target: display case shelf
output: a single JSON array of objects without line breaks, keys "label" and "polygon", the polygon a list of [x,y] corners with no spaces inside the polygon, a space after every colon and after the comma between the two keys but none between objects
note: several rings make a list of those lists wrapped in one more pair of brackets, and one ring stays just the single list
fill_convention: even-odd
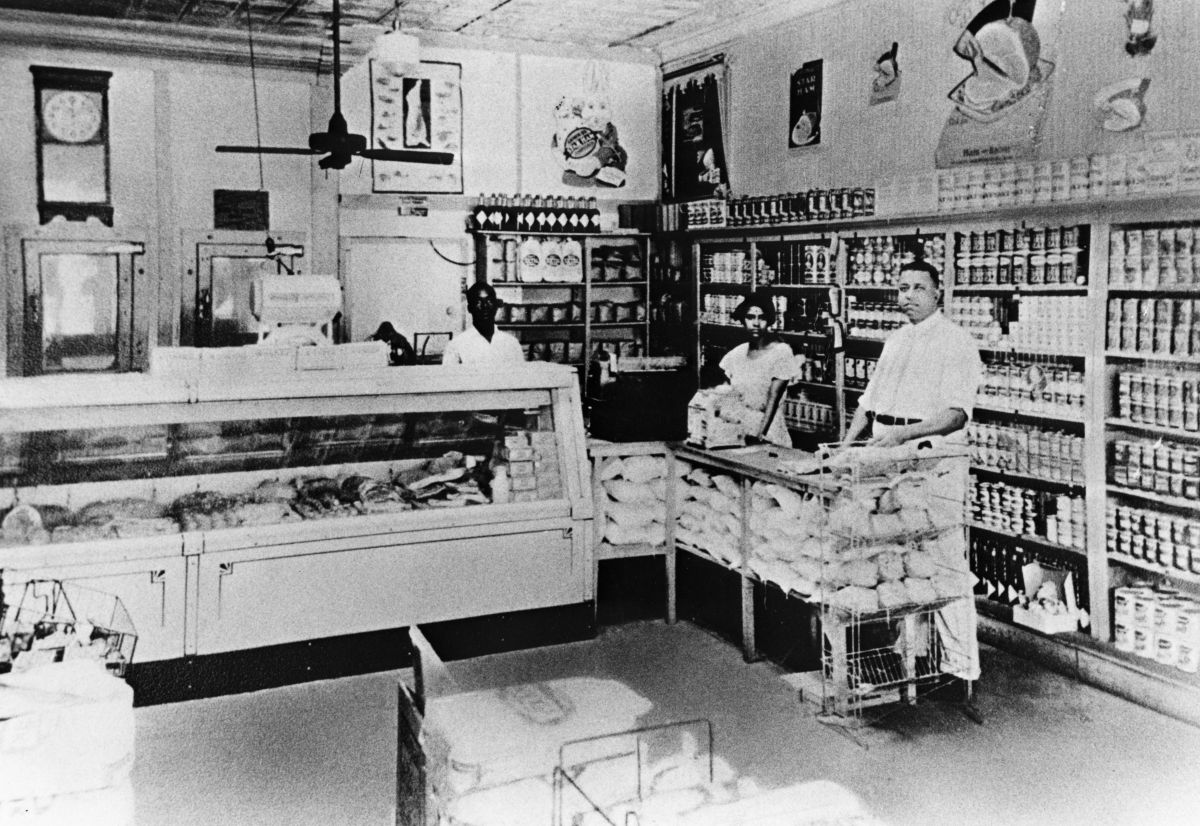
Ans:
[{"label": "display case shelf", "polygon": [[1177,508],[1193,510],[1200,509],[1200,501],[1181,497],[1167,495],[1155,492],[1125,487],[1109,483],[1106,487],[1109,493],[1141,499]]},{"label": "display case shelf", "polygon": [[832,390],[836,389],[836,384],[832,383],[801,380],[795,380],[791,384],[801,387],[808,387],[828,390]]},{"label": "display case shelf", "polygon": [[1042,536],[1012,532],[990,526],[984,523],[970,520],[967,524],[970,529],[984,531],[999,536],[1049,549],[1054,551],[1083,557],[1087,557],[1087,550],[1053,542]]},{"label": "display case shelf", "polygon": [[970,468],[972,472],[987,474],[1007,480],[1043,486],[1052,486],[1059,489],[1078,490],[1084,490],[1086,486],[1084,481],[1069,481],[993,468],[972,464]]},{"label": "display case shelf", "polygon": [[1128,556],[1109,552],[1108,560],[1112,563],[1118,564],[1141,571],[1167,577],[1177,581],[1200,585],[1200,574],[1193,573],[1165,566]]},{"label": "display case shelf", "polygon": [[1106,426],[1146,433],[1167,437],[1189,440],[1195,440],[1200,439],[1200,432],[1143,423],[1117,418],[1109,418],[1105,420]]},{"label": "display case shelf", "polygon": [[699,286],[702,291],[715,292],[746,293],[750,292],[752,286],[748,283],[740,282],[711,282],[701,282]]}]

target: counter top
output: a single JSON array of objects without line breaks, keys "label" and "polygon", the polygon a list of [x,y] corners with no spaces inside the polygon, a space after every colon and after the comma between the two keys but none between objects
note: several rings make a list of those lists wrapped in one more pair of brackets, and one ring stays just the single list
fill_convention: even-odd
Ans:
[{"label": "counter top", "polygon": [[712,450],[698,448],[682,443],[667,443],[677,458],[698,463],[737,474],[751,476],[758,479],[791,487],[798,485],[830,492],[839,491],[842,486],[838,481],[820,473],[802,475],[789,473],[780,469],[781,462],[813,458],[813,454],[805,451],[773,445],[762,445]]}]

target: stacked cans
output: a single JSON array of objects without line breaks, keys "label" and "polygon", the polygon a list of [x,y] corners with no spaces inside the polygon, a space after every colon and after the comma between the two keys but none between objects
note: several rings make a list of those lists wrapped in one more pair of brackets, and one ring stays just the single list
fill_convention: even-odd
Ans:
[{"label": "stacked cans", "polygon": [[745,297],[735,294],[704,294],[702,298],[701,321],[705,323],[724,325],[734,325],[738,324],[733,319],[733,312]]},{"label": "stacked cans", "polygon": [[947,313],[954,321],[965,329],[978,341],[992,343],[998,342],[1002,334],[998,311],[998,300],[992,297],[976,296],[956,296],[948,302]]},{"label": "stacked cans", "polygon": [[746,250],[733,250],[731,251],[714,251],[702,253],[700,275],[702,283],[723,283],[746,284],[751,281],[751,270]]},{"label": "stacked cans", "polygon": [[908,319],[892,302],[859,302],[852,296],[847,316],[850,337],[865,338],[876,340],[885,340],[896,329],[902,326]]},{"label": "stacked cans", "polygon": [[836,429],[836,411],[832,405],[811,401],[802,393],[799,397],[789,397],[785,399],[784,410],[785,422],[789,428],[807,431],[827,431]]},{"label": "stacked cans", "polygon": [[1172,225],[1146,228],[1115,229],[1110,233],[1109,254],[1109,285],[1150,287],[1200,284],[1200,226],[1188,225]]},{"label": "stacked cans", "polygon": [[919,236],[883,236],[850,240],[847,251],[848,284],[853,285],[892,285],[897,283],[901,266],[919,257],[931,263],[941,271],[945,265],[945,239],[940,235],[923,238]]},{"label": "stacked cans", "polygon": [[847,387],[865,388],[874,373],[878,360],[864,357],[846,357],[844,363],[845,375],[844,382]]},{"label": "stacked cans", "polygon": [[1189,500],[1200,500],[1200,446],[1159,440],[1155,441],[1118,439],[1112,443],[1111,459],[1109,465],[1110,481],[1121,486]]},{"label": "stacked cans", "polygon": [[972,477],[970,487],[971,510],[973,521],[986,527],[1011,534],[1038,536],[1038,523],[1041,517],[1041,506],[1039,492],[1031,489],[999,482],[985,482]]},{"label": "stacked cans", "polygon": [[984,422],[972,421],[967,425],[967,435],[974,465],[994,470],[1030,475],[1051,480],[1075,484],[1084,484],[1083,457],[1083,437],[1031,425],[1003,425]]},{"label": "stacked cans", "polygon": [[1082,416],[1084,403],[1084,376],[1081,365],[1076,365],[1064,360],[1034,360],[1017,357],[985,362],[985,377],[978,394],[979,404],[984,407],[1001,406],[1019,411],[1072,418]]},{"label": "stacked cans", "polygon": [[1200,357],[1200,299],[1176,298],[1110,298],[1108,305],[1107,324],[1108,348],[1114,351],[1131,353],[1168,355],[1186,357]]},{"label": "stacked cans", "polygon": [[833,284],[836,280],[836,257],[828,245],[821,243],[789,243],[781,246],[775,256],[774,279],[767,277],[759,278],[760,283],[776,283],[787,286],[806,284]]},{"label": "stacked cans", "polygon": [[1120,372],[1117,377],[1118,416],[1122,419],[1131,422],[1194,432],[1200,431],[1200,378],[1194,373],[1165,373],[1140,370]]},{"label": "stacked cans", "polygon": [[1140,561],[1166,569],[1200,575],[1200,520],[1110,502],[1106,509],[1106,543],[1109,554]]},{"label": "stacked cans", "polygon": [[1118,650],[1128,651],[1146,659],[1153,659],[1164,665],[1170,665],[1188,673],[1196,673],[1200,668],[1200,604],[1167,586],[1152,587],[1145,583],[1135,584],[1114,589],[1114,641]]},{"label": "stacked cans", "polygon": [[1021,298],[1018,321],[1010,321],[1008,327],[1008,342],[1016,350],[1048,351],[1072,354],[1085,352],[1088,345],[1087,299],[1083,296],[1057,296],[1032,295]]},{"label": "stacked cans", "polygon": [[1087,285],[1087,255],[1089,232],[1088,226],[1052,226],[1042,227],[985,230],[955,233],[955,285]]}]

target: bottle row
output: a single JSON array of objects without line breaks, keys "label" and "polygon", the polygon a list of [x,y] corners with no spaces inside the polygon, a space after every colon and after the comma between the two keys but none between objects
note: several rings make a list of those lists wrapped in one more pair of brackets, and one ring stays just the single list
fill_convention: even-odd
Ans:
[{"label": "bottle row", "polygon": [[875,192],[873,188],[852,188],[819,189],[762,196],[742,196],[729,199],[727,224],[731,227],[772,225],[834,220],[873,215],[875,211]]},{"label": "bottle row", "polygon": [[1153,659],[1165,666],[1172,666],[1186,673],[1196,673],[1200,668],[1200,604],[1175,589],[1161,586],[1152,588],[1148,583],[1140,582],[1113,590],[1113,632],[1115,647],[1119,650],[1129,652],[1146,659]]},{"label": "bottle row", "polygon": [[498,231],[580,233],[600,232],[600,212],[596,198],[519,194],[509,195],[481,195],[478,202],[471,210],[472,228],[481,231]]},{"label": "bottle row", "polygon": [[977,401],[984,406],[1001,407],[1026,413],[1074,418],[1082,415],[1084,404],[1084,374],[1081,366],[1060,360],[1013,357],[985,361],[985,373]]},{"label": "bottle row", "polygon": [[1001,482],[983,481],[971,476],[968,495],[972,521],[976,524],[1004,533],[1042,538],[1051,543],[1083,551],[1086,550],[1086,512],[1084,496],[1075,494],[1056,494]]},{"label": "bottle row", "polygon": [[825,431],[836,430],[836,411],[834,406],[826,403],[812,401],[802,392],[799,396],[793,397],[789,396],[784,399],[783,410],[784,419],[788,427],[792,429],[808,431]]},{"label": "bottle row", "polygon": [[1130,422],[1193,432],[1200,432],[1200,377],[1194,371],[1187,373],[1169,373],[1138,371],[1121,371],[1117,377],[1117,414],[1119,418]]},{"label": "bottle row", "polygon": [[1137,354],[1153,354],[1200,358],[1200,299],[1138,298],[1109,299],[1107,318],[1107,346],[1109,350]]},{"label": "bottle row", "polygon": [[1053,481],[1075,484],[1084,484],[1083,449],[1084,437],[1053,430],[1049,430],[1031,425],[1002,425],[976,421],[970,421],[967,427],[967,436],[973,464],[991,470],[1029,475]]},{"label": "bottle row", "polygon": [[847,245],[848,285],[888,286],[897,283],[901,266],[919,258],[933,263],[940,271],[944,269],[946,248],[944,236],[923,237],[917,236],[885,236],[850,240]]},{"label": "bottle row", "polygon": [[1109,237],[1109,284],[1116,286],[1146,287],[1186,285],[1200,285],[1200,226],[1186,225],[1175,225],[1145,228],[1113,229]]},{"label": "bottle row", "polygon": [[1109,501],[1106,507],[1106,545],[1109,553],[1186,573],[1200,574],[1200,520],[1122,505]]},{"label": "bottle row", "polygon": [[1112,443],[1110,460],[1108,464],[1109,481],[1120,486],[1190,500],[1200,500],[1200,446],[1163,441],[1119,439]]},{"label": "bottle row", "polygon": [[994,537],[978,532],[972,532],[968,546],[969,567],[977,578],[975,593],[1007,605],[1017,605],[1024,597],[1035,597],[1024,593],[1023,567],[1036,561],[1047,567],[1068,571],[1071,575],[1076,606],[1087,606],[1086,559],[1062,555],[1034,548],[1027,548],[1013,540]]}]

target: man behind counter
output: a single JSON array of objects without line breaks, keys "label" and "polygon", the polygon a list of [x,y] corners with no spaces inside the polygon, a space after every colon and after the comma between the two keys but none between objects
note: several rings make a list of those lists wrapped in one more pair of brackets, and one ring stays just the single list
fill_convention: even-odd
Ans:
[{"label": "man behind counter", "polygon": [[970,417],[983,369],[977,345],[968,332],[945,317],[938,308],[940,281],[937,269],[924,260],[916,260],[902,266],[897,287],[899,308],[912,323],[892,334],[885,343],[874,373],[861,397],[859,406],[846,433],[846,442],[852,442],[866,436],[873,445],[888,447],[928,436],[958,434],[951,437],[952,441],[961,441],[961,431]]},{"label": "man behind counter", "polygon": [[517,337],[495,327],[495,314],[500,303],[492,286],[484,282],[476,282],[466,292],[468,311],[472,319],[472,326],[454,336],[444,349],[442,364],[485,367],[524,362],[524,352]]}]

